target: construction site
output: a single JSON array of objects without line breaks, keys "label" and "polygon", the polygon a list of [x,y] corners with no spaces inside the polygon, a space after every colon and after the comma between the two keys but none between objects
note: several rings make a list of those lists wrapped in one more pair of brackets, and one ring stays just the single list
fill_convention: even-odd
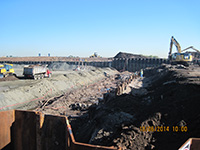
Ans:
[{"label": "construction site", "polygon": [[[168,59],[154,58],[120,52],[114,58],[99,58],[94,55],[89,58],[42,57],[0,57],[1,67],[0,90],[0,149],[5,150],[15,149],[18,150],[34,150],[57,149],[61,150],[65,149],[74,150],[98,149],[123,150],[154,150],[181,149],[190,148],[191,150],[200,149],[200,108],[199,110],[200,102],[200,68],[199,63],[200,55],[198,50],[192,47],[182,50],[173,36],[171,39],[169,57]],[[176,45],[177,53],[172,53],[172,45]],[[196,52],[185,52],[191,48]]]}]

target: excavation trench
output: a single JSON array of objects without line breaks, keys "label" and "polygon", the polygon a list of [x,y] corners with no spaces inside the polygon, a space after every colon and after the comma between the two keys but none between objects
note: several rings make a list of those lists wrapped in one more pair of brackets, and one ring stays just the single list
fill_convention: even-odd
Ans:
[{"label": "excavation trench", "polygon": [[[125,149],[138,149],[142,150],[147,149],[178,149],[189,137],[199,137],[200,132],[199,123],[199,97],[200,83],[199,76],[200,68],[194,66],[190,67],[186,67],[179,65],[175,66],[167,65],[160,66],[162,67],[145,69],[144,74],[145,78],[140,78],[128,72],[119,73],[110,69],[105,70],[103,69],[97,69],[97,71],[87,72],[75,72],[75,74],[57,75],[56,78],[48,79],[44,80],[45,83],[51,81],[47,87],[49,88],[52,83],[55,87],[62,86],[63,92],[48,97],[36,102],[35,106],[37,106],[36,110],[48,114],[61,115],[68,116],[76,142],[87,143],[94,145],[110,146],[121,147]],[[161,127],[165,127],[166,130],[161,132],[155,131],[147,131],[146,127]],[[188,132],[177,132],[173,131],[173,127],[188,127]],[[68,84],[72,82],[73,83],[78,83],[79,87],[78,88],[68,87],[75,84]],[[40,81],[33,81],[39,88]],[[67,87],[63,78],[68,78]],[[83,77],[79,81],[79,75]],[[56,91],[56,87],[51,91]],[[45,92],[41,95],[41,96],[45,96]],[[9,88],[15,88],[13,85]],[[30,81],[28,86],[31,86]],[[90,78],[87,80],[87,76]],[[74,78],[77,80],[71,80]],[[78,80],[79,82],[74,82]]]},{"label": "excavation trench", "polygon": [[15,109],[21,109],[25,110],[32,109],[36,108],[42,101],[50,98],[55,96],[59,96],[66,93],[95,83],[98,82],[104,78],[105,78],[105,73],[111,75],[115,74],[117,71],[112,69],[106,68],[92,68],[88,70],[74,71],[55,71],[53,72],[54,74],[52,78],[47,78],[39,80],[34,81],[34,80],[27,79],[23,79],[23,78],[13,81],[5,81],[0,82],[0,111],[4,110]]}]

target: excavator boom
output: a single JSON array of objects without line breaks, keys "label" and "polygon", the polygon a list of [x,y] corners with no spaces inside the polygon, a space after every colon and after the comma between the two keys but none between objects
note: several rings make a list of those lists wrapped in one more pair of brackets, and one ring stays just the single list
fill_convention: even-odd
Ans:
[{"label": "excavator boom", "polygon": [[172,35],[170,45],[170,49],[169,56],[173,55],[172,54],[172,50],[173,44],[176,46],[178,53],[181,53],[181,46],[180,45],[174,37]]}]

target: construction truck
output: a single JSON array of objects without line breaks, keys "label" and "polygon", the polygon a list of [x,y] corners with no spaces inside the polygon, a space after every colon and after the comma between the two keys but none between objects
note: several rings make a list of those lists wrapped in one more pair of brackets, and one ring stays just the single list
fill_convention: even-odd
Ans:
[{"label": "construction truck", "polygon": [[0,64],[0,78],[2,78],[7,77],[11,75],[15,75],[15,72],[13,68],[13,64]]},{"label": "construction truck", "polygon": [[[188,65],[191,64],[193,59],[191,53],[183,53],[184,49],[183,51],[181,51],[181,47],[180,45],[174,37],[172,35],[170,45],[170,49],[168,57],[169,61],[170,59],[171,64],[182,64],[186,66],[190,66]],[[176,53],[172,53],[172,49],[173,45],[175,45],[177,50],[177,52]]]},{"label": "construction truck", "polygon": [[47,67],[47,65],[41,65],[37,64],[39,65],[28,65],[24,66],[24,69],[23,74],[25,78],[33,78],[34,80],[41,79],[45,77],[51,77],[52,73]]}]

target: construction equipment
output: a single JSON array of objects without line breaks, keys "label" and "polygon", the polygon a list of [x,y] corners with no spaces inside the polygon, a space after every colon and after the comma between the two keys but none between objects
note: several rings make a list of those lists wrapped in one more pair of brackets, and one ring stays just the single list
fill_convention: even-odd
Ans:
[{"label": "construction equipment", "polygon": [[90,58],[94,58],[101,57],[96,53],[98,52],[93,52],[95,53],[91,55]]},{"label": "construction equipment", "polygon": [[24,69],[23,74],[25,78],[31,78],[35,79],[35,80],[44,78],[45,77],[51,77],[52,73],[52,72],[48,70],[47,65],[41,65],[37,64],[39,65],[30,65],[24,66]]},{"label": "construction equipment", "polygon": [[191,47],[186,48],[183,50],[181,51],[183,52],[189,49],[191,49],[195,51],[196,51],[196,53],[194,52],[190,52],[193,56],[193,61],[197,60],[196,61],[196,62],[200,67],[200,58],[199,60],[200,56],[200,51],[193,47],[193,46],[189,46]]},{"label": "construction equipment", "polygon": [[[170,46],[169,56],[168,57],[172,65],[173,64],[182,64],[186,66],[190,66],[189,65],[192,61],[193,60],[192,57],[191,53],[184,53],[181,51],[181,47],[180,45],[174,37],[172,35],[171,39]],[[172,48],[174,43],[175,47],[176,45],[177,53],[172,53]],[[185,48],[184,52],[186,50]]]},{"label": "construction equipment", "polygon": [[15,72],[13,68],[13,64],[1,64],[0,67],[0,78],[7,77],[10,75],[14,75]]}]

